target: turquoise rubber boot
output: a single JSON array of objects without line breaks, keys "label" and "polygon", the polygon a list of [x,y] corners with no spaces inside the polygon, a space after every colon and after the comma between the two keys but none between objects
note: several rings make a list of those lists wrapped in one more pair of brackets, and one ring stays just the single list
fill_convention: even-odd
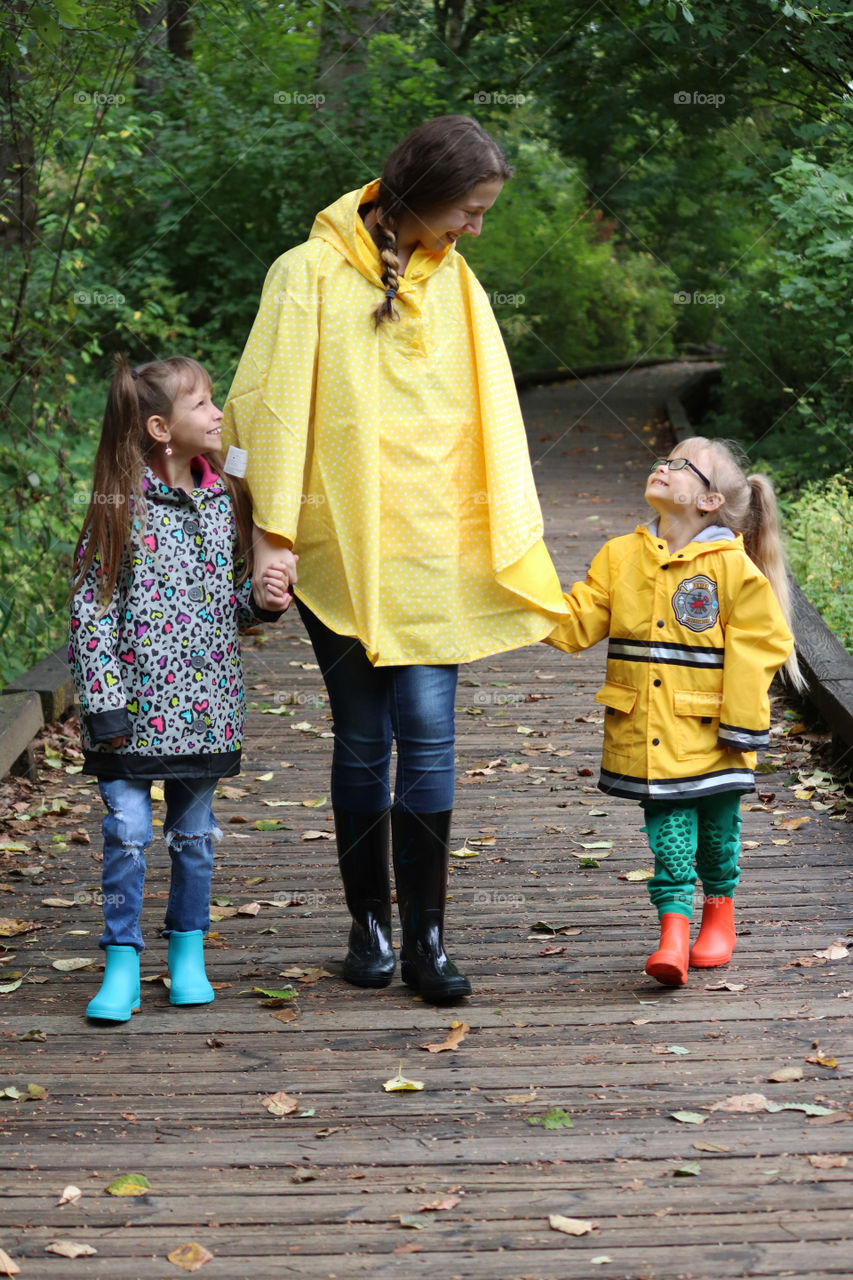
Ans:
[{"label": "turquoise rubber boot", "polygon": [[104,977],[100,990],[86,1007],[86,1017],[115,1022],[127,1022],[140,1007],[140,969],[139,954],[134,946],[128,945],[107,945],[105,949],[106,956]]},{"label": "turquoise rubber boot", "polygon": [[215,994],[207,978],[204,967],[203,934],[201,929],[187,932],[172,932],[169,937],[168,966],[171,979],[170,1004],[177,1005],[207,1004],[214,1000]]}]

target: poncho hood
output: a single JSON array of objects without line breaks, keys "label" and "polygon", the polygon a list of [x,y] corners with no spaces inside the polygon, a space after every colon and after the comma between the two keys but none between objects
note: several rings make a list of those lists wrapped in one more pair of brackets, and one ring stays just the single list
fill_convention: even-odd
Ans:
[{"label": "poncho hood", "polygon": [[[377,200],[380,184],[379,179],[375,179],[360,189],[347,193],[316,216],[309,239],[321,238],[334,247],[356,269],[379,288],[384,288],[382,277],[383,268],[378,250],[359,212],[361,206]],[[415,250],[406,268],[405,276],[400,276],[398,293],[402,298],[411,293],[442,266],[446,258],[455,253],[455,247],[451,245],[439,253],[431,253],[419,246]]]}]

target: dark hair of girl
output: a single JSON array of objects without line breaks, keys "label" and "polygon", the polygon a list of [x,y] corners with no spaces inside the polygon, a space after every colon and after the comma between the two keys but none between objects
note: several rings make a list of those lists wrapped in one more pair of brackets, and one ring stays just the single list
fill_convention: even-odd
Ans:
[{"label": "dark hair of girl", "polygon": [[[189,357],[172,357],[130,368],[123,356],[118,356],[103,418],[101,435],[95,458],[92,491],[74,557],[76,574],[71,593],[79,588],[93,562],[97,565],[99,599],[105,606],[111,599],[130,555],[132,525],[135,515],[145,522],[145,506],[142,490],[143,468],[155,444],[145,424],[152,415],[170,419],[177,398],[199,386],[210,392],[213,383],[203,366]],[[240,482],[225,474],[218,453],[205,455],[211,467],[222,479],[231,497],[240,544],[234,559],[242,558],[241,578],[251,570],[252,518],[250,501]]]},{"label": "dark hair of girl", "polygon": [[424,214],[463,195],[482,182],[494,180],[506,181],[511,175],[511,170],[498,144],[472,117],[459,115],[445,115],[425,122],[406,136],[390,154],[383,169],[376,206],[378,248],[383,267],[382,279],[386,296],[373,313],[376,327],[386,320],[399,320],[394,301],[399,284],[399,263],[396,234],[401,213]]}]

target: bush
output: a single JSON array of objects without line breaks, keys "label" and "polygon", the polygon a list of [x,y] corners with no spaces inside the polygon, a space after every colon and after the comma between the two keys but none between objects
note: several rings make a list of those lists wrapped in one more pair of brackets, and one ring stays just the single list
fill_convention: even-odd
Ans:
[{"label": "bush", "polygon": [[814,482],[806,487],[796,499],[784,503],[786,515],[786,540],[791,566],[803,591],[849,651],[853,654],[853,477],[836,475],[824,482]]}]

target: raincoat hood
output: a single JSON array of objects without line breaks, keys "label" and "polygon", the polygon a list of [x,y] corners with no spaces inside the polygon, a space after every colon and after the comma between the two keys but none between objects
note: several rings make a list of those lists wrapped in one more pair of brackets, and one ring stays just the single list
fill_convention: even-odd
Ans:
[{"label": "raincoat hood", "polygon": [[[380,179],[374,179],[361,189],[346,194],[316,216],[309,238],[321,238],[342,254],[351,265],[380,289],[385,287],[382,281],[382,264],[378,249],[358,212],[363,205],[374,202],[378,198]],[[400,276],[398,294],[402,297],[411,294],[442,266],[448,256],[456,252],[455,247],[451,245],[438,253],[431,253],[419,246],[415,249],[404,274]]]}]

